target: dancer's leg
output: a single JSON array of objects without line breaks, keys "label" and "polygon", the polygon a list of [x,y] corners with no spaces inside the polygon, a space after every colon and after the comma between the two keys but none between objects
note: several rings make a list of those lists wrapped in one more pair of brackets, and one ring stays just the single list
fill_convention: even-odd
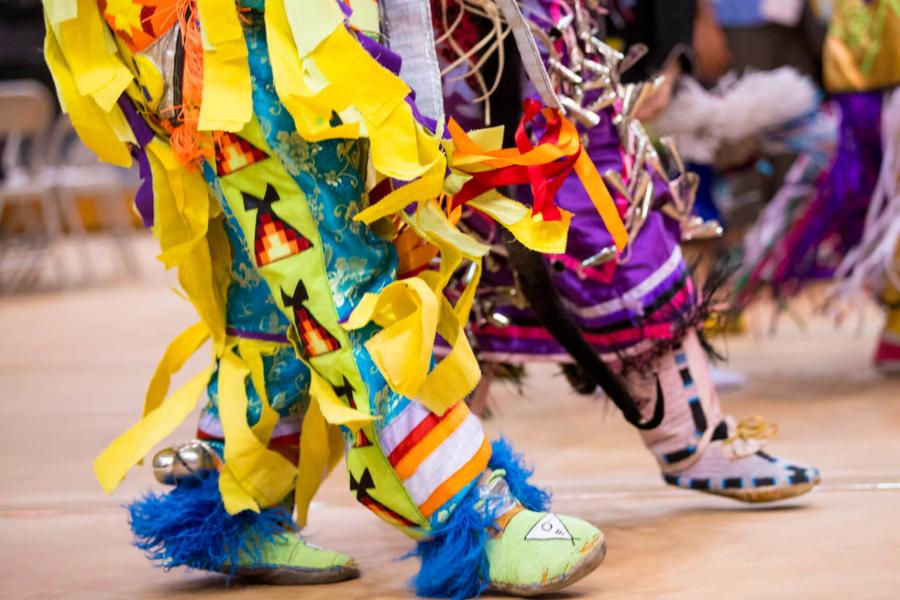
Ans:
[{"label": "dancer's leg", "polygon": [[[611,239],[587,196],[576,181],[566,180],[559,193],[559,204],[574,214],[566,254],[550,257],[556,290],[585,339],[611,368],[625,377],[632,395],[640,402],[643,419],[641,433],[646,445],[660,461],[666,481],[677,486],[714,492],[749,501],[772,500],[809,491],[818,481],[818,471],[773,458],[759,451],[764,441],[756,436],[773,432],[771,428],[734,422],[722,416],[718,397],[708,377],[709,365],[696,333],[709,314],[708,300],[696,289],[680,249],[680,223],[659,209],[671,201],[667,185],[654,176],[654,208],[624,255],[617,256]],[[480,295],[481,319],[472,325],[483,360],[519,362],[532,360],[571,361],[562,345],[546,329],[524,301],[505,259],[500,252],[491,256]],[[600,124],[585,131],[588,152],[599,171],[628,183],[628,172],[611,108],[600,114]],[[592,378],[573,365],[564,369],[572,382],[584,391],[593,391]],[[469,226],[479,230],[478,216],[471,217]],[[480,229],[489,240],[492,232],[489,226]]]}]

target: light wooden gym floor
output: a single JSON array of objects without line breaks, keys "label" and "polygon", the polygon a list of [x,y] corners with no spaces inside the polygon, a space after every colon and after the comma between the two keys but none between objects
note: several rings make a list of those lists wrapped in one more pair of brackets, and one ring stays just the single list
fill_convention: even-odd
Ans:
[{"label": "light wooden gym floor", "polygon": [[[821,467],[824,483],[808,496],[767,508],[749,507],[721,499],[665,487],[637,436],[605,401],[574,396],[552,366],[532,367],[523,397],[501,384],[493,389],[491,434],[504,433],[537,465],[537,480],[555,493],[554,510],[585,517],[606,531],[610,553],[601,568],[557,598],[900,598],[900,380],[883,379],[870,369],[870,355],[881,319],[871,308],[861,326],[846,323],[838,330],[822,318],[808,317],[805,332],[789,318],[782,318],[778,333],[768,336],[768,314],[758,309],[751,320],[753,333],[719,342],[731,359],[729,367],[749,375],[745,388],[723,395],[724,408],[738,418],[758,414],[780,423],[781,432],[770,451]],[[155,266],[147,264],[147,277],[139,282],[86,290],[0,298],[0,432],[0,598],[134,599],[409,598],[407,583],[416,566],[413,560],[398,560],[413,544],[354,503],[340,466],[316,500],[307,532],[312,541],[352,553],[365,571],[361,580],[317,588],[227,587],[224,577],[153,569],[130,544],[122,504],[153,483],[149,468],[135,469],[114,496],[106,497],[92,477],[90,462],[105,444],[135,420],[147,382],[166,343],[193,319],[190,306],[170,292]],[[192,422],[172,439],[190,438]],[[187,371],[203,368],[203,359],[192,361]]]}]

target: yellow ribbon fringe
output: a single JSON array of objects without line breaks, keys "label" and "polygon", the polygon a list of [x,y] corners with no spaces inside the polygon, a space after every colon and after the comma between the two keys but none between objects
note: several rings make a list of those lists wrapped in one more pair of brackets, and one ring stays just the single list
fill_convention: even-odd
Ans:
[{"label": "yellow ribbon fringe", "polygon": [[[131,156],[125,142],[134,142],[133,134],[119,107],[107,100],[111,90],[123,91],[130,81],[130,72],[126,80],[120,69],[116,68],[105,44],[102,49],[103,57],[98,66],[101,70],[100,76],[89,76],[91,61],[99,51],[96,43],[79,44],[77,39],[91,35],[93,40],[103,40],[108,33],[94,3],[90,2],[77,19],[76,3],[48,1],[46,5],[47,15],[44,54],[54,80],[62,110],[68,114],[81,140],[105,162],[124,167],[131,166]],[[53,17],[61,20],[53,23]]]},{"label": "yellow ribbon fringe", "polygon": [[[441,251],[440,271],[425,271],[417,276],[393,282],[377,294],[366,294],[344,324],[345,329],[359,329],[371,321],[383,328],[366,342],[366,347],[388,384],[396,393],[416,399],[437,415],[442,415],[475,388],[480,377],[480,369],[464,331],[481,271],[481,258],[489,248],[457,230],[433,201],[422,202],[413,216],[404,215],[405,222],[422,238]],[[476,267],[474,276],[455,307],[451,306],[442,290],[464,259],[474,262]],[[430,370],[437,333],[448,343],[451,351]]]},{"label": "yellow ribbon fringe", "polygon": [[143,418],[115,440],[98,456],[93,465],[95,473],[104,490],[109,494],[116,488],[131,468],[140,462],[149,451],[164,438],[173,432],[194,409],[212,373],[212,367],[205,369],[172,395],[166,398],[172,375],[178,372],[208,336],[205,326],[198,324],[190,327],[175,338],[166,350],[151,381],[146,395]]},{"label": "yellow ribbon fringe", "polygon": [[232,514],[245,510],[259,511],[260,507],[274,506],[284,498],[292,489],[296,475],[296,467],[283,456],[267,447],[269,439],[259,439],[247,423],[248,398],[246,392],[246,380],[250,372],[242,359],[236,355],[232,349],[228,349],[219,359],[219,414],[225,439],[225,460],[220,470],[219,487],[226,510]]},{"label": "yellow ribbon fringe", "polygon": [[104,21],[94,0],[47,0],[48,30],[57,41],[70,71],[79,95],[92,97],[101,111],[108,113],[112,110],[120,96],[134,77],[118,56],[116,42]]},{"label": "yellow ribbon fringe", "polygon": [[186,362],[209,338],[209,331],[204,323],[198,322],[188,328],[176,337],[167,348],[150,382],[146,393],[142,416],[146,417],[163,403],[170,387],[172,375],[180,371]]},{"label": "yellow ribbon fringe", "polygon": [[240,131],[252,116],[252,100],[251,79],[248,58],[248,52],[239,18],[237,3],[233,0],[197,0],[203,38],[203,86],[198,128],[205,131]]},{"label": "yellow ribbon fringe", "polygon": [[[299,464],[295,466],[280,454],[267,447],[279,415],[269,404],[265,389],[261,355],[277,350],[276,344],[240,339],[224,350],[219,359],[219,412],[225,439],[225,460],[220,472],[220,490],[226,509],[232,514],[245,510],[256,511],[279,503],[295,485],[298,522],[305,523],[310,501],[323,480],[339,461],[343,453],[343,439],[338,426],[343,425],[355,432],[372,421],[373,417],[344,405],[336,395],[331,384],[311,370],[310,405],[303,422]],[[177,391],[166,398],[170,381],[209,336],[204,325],[200,322],[184,330],[168,347],[148,388],[144,417],[109,445],[93,463],[96,476],[107,493],[113,492],[131,467],[139,463],[150,450],[168,436],[195,410],[213,371],[212,367],[205,369]],[[262,412],[258,423],[250,428],[246,418],[248,403],[246,381],[249,376],[261,398]],[[302,476],[297,480],[298,469]]]}]

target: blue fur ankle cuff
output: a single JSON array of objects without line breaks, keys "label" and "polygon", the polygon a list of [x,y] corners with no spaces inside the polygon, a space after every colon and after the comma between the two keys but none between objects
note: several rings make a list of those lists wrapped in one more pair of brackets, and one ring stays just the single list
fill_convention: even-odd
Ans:
[{"label": "blue fur ankle cuff", "polygon": [[490,506],[475,508],[480,499],[478,486],[474,485],[453,511],[447,522],[432,530],[427,540],[420,541],[412,555],[418,556],[421,562],[420,570],[411,582],[418,596],[460,600],[479,596],[489,583],[489,568],[485,547],[489,537],[488,531],[496,517],[495,510],[490,510]]},{"label": "blue fur ankle cuff", "polygon": [[166,570],[179,566],[221,572],[232,572],[241,561],[260,564],[263,545],[268,539],[296,528],[289,513],[281,508],[264,509],[258,513],[246,511],[233,515],[227,514],[218,487],[218,473],[213,473],[205,478],[183,482],[168,493],[150,493],[126,506],[129,512],[129,522],[135,536],[135,546],[144,551],[148,558]]}]

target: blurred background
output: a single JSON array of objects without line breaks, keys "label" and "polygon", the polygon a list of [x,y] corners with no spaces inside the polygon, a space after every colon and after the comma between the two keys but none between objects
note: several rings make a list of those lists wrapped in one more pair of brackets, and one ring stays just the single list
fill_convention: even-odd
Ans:
[{"label": "blurred background", "polygon": [[78,139],[67,118],[62,114],[42,52],[44,23],[40,1],[4,0],[0,4],[0,184],[0,294],[23,294],[69,290],[141,277],[142,271],[135,245],[145,237],[131,206],[139,180],[135,170],[125,170],[102,164]]}]

